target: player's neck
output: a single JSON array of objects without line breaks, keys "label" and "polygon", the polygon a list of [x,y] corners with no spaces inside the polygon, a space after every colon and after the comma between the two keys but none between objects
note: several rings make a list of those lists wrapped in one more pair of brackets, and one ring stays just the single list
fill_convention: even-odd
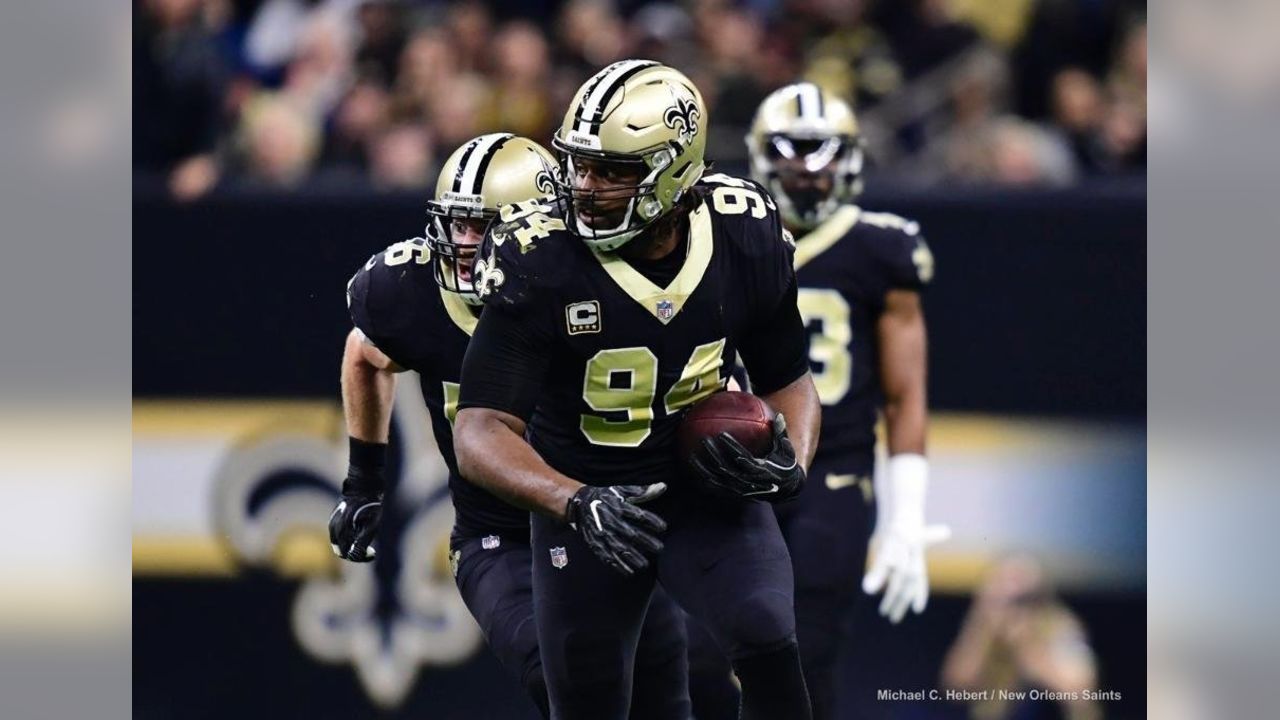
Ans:
[{"label": "player's neck", "polygon": [[645,232],[619,249],[618,254],[626,260],[655,261],[667,257],[681,245],[682,234],[687,231],[686,213],[678,211],[658,221]]}]

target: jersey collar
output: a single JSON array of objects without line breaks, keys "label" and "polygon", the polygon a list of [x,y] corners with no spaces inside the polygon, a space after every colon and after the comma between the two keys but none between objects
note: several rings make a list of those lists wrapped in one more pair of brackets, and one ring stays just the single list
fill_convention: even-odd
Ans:
[{"label": "jersey collar", "polygon": [[704,203],[690,214],[688,255],[682,267],[668,287],[660,288],[615,253],[605,253],[592,249],[592,254],[615,283],[628,295],[664,325],[669,323],[679,312],[700,283],[710,263],[714,247],[710,215]]},{"label": "jersey collar", "polygon": [[470,310],[469,306],[456,294],[441,287],[439,290],[443,305],[451,321],[468,336],[472,336],[479,320]]},{"label": "jersey collar", "polygon": [[831,247],[857,224],[862,210],[853,204],[840,207],[830,218],[797,241],[794,256],[794,267],[797,271],[806,264]]}]

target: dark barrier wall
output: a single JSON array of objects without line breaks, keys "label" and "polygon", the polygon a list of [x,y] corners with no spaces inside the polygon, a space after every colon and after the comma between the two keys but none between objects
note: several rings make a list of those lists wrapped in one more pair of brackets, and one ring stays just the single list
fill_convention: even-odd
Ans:
[{"label": "dark barrier wall", "polygon": [[[921,222],[939,268],[926,300],[931,344],[931,405],[937,409],[1140,418],[1145,413],[1145,190],[1140,182],[1065,191],[949,191],[944,194],[870,193],[862,204],[871,209],[896,212]],[[423,200],[417,196],[311,192],[299,195],[224,194],[194,205],[178,206],[140,186],[134,200],[134,387],[136,396],[335,396],[342,338],[349,327],[345,309],[344,284],[360,263],[387,244],[419,234],[424,221]]]}]

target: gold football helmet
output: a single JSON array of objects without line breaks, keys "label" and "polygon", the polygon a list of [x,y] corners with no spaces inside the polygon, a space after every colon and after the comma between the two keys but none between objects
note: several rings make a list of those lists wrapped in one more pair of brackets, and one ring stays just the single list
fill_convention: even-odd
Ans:
[{"label": "gold football helmet", "polygon": [[435,279],[443,289],[460,294],[468,304],[482,304],[471,278],[471,270],[477,247],[454,242],[452,225],[456,221],[478,220],[488,221],[497,216],[500,207],[554,193],[559,172],[555,159],[546,149],[531,140],[508,133],[496,133],[479,136],[462,145],[445,162],[438,177],[434,198],[426,203],[429,219],[425,234],[433,258]]},{"label": "gold football helmet", "polygon": [[812,228],[827,219],[840,205],[850,203],[861,193],[864,152],[856,117],[848,104],[814,84],[805,82],[786,86],[770,94],[760,105],[746,139],[753,178],[767,188],[776,200],[785,222],[789,227],[801,229]]},{"label": "gold football helmet", "polygon": [[[686,76],[670,67],[648,60],[623,60],[600,70],[579,89],[552,141],[562,160],[563,179],[557,185],[558,196],[567,203],[567,228],[593,248],[604,251],[615,251],[673,208],[686,190],[699,180],[706,166],[704,160],[707,132],[707,110],[699,91]],[[574,178],[590,165],[604,165],[619,169],[619,177],[637,177],[639,182],[601,189],[587,189],[576,186]],[[611,227],[597,227],[602,221],[610,222],[617,220]]]}]

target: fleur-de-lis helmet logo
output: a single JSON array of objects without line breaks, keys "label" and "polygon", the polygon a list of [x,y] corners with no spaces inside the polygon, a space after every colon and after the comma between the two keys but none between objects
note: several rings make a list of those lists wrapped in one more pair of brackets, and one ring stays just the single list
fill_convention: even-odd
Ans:
[{"label": "fleur-de-lis helmet logo", "polygon": [[538,156],[543,168],[535,177],[535,184],[538,191],[541,195],[550,195],[554,193],[556,188],[556,184],[560,177],[559,169],[556,165],[547,163],[541,156]]},{"label": "fleur-de-lis helmet logo", "polygon": [[663,117],[665,125],[681,133],[682,140],[686,143],[699,132],[698,122],[701,117],[701,112],[696,103],[692,98],[677,97],[674,105],[666,109]]}]

